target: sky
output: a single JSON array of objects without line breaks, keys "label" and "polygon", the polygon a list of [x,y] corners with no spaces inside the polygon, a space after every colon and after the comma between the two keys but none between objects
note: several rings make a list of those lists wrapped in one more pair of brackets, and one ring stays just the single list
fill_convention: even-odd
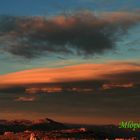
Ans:
[{"label": "sky", "polygon": [[1,0],[0,3],[0,119],[37,119],[47,117],[58,121],[70,123],[97,124],[117,124],[121,121],[127,120],[136,121],[140,121],[140,108],[139,110],[140,90],[140,46],[140,1],[136,0],[73,0],[69,1],[63,0],[26,0],[22,1],[16,0]]}]

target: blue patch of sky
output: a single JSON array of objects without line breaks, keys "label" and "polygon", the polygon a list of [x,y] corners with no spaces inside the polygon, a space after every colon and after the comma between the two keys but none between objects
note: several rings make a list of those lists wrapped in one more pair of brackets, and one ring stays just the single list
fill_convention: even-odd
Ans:
[{"label": "blue patch of sky", "polygon": [[[129,29],[129,34],[123,37],[122,40],[117,43],[117,49],[114,51],[108,51],[107,53],[99,55],[94,56],[93,58],[85,59],[81,57],[75,56],[76,57],[70,56],[62,56],[62,59],[59,55],[48,57],[43,57],[34,59],[29,61],[30,60],[23,60],[19,58],[6,54],[0,55],[0,74],[4,74],[10,72],[19,71],[21,70],[42,67],[57,67],[76,64],[85,63],[101,63],[106,62],[111,60],[115,61],[124,60],[122,61],[129,60],[138,60],[140,55],[140,51],[138,51],[140,48],[140,44],[139,40],[140,34],[140,26],[136,26],[136,27],[130,30]],[[56,0],[26,0],[22,1],[16,0],[1,0],[0,3],[0,14],[21,15],[38,15],[57,14],[62,12],[75,10],[79,10],[83,8],[93,10],[98,12],[99,11],[113,11],[122,10],[126,8],[128,10],[137,9],[140,5],[140,1],[138,0],[73,0],[69,1],[63,0],[59,0],[59,2]]]},{"label": "blue patch of sky", "polygon": [[121,40],[116,43],[116,49],[112,51],[108,51],[108,53],[105,53],[99,61],[101,61],[101,59],[104,59],[106,61],[110,60],[119,61],[136,61],[140,60],[140,24],[128,30],[128,34],[124,35],[121,39]]},{"label": "blue patch of sky", "polygon": [[84,9],[88,9],[98,11],[107,11],[126,10],[136,9],[139,8],[140,4],[140,1],[138,0],[58,0],[20,0],[1,0],[0,3],[0,14],[13,15],[34,15],[40,15],[55,14],[60,13],[66,11],[79,10]]}]

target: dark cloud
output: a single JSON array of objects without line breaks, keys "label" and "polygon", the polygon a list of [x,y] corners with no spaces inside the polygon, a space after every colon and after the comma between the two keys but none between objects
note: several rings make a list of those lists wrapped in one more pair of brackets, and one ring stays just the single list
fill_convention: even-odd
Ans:
[{"label": "dark cloud", "polygon": [[[120,92],[114,90],[111,94],[107,91],[100,94],[96,90],[96,93],[94,90],[94,94],[77,94],[73,93],[69,94],[62,93],[58,94],[46,94],[43,96],[40,95],[39,99],[31,102],[32,101],[23,101],[21,97],[19,102],[13,100],[11,101],[3,101],[3,99],[0,103],[0,110],[1,110],[0,114],[1,118],[7,118],[9,119],[12,115],[16,118],[18,118],[18,114],[19,112],[22,116],[19,118],[29,119],[40,118],[45,117],[56,118],[54,117],[59,118],[59,116],[67,118],[68,123],[71,119],[73,116],[75,121],[80,123],[84,121],[83,120],[87,123],[89,119],[93,120],[90,122],[94,123],[97,122],[101,119],[100,123],[104,123],[102,122],[105,118],[109,118],[107,123],[115,123],[117,120],[117,123],[123,119],[134,120],[134,121],[139,120],[140,110],[139,105],[140,107],[140,94],[133,91],[132,90],[131,94],[125,92],[121,92],[121,94],[119,94]],[[9,113],[5,114],[5,110],[9,111]],[[36,114],[34,115],[30,115],[34,113],[32,112],[36,112]],[[13,114],[15,113],[16,115]]]},{"label": "dark cloud", "polygon": [[90,12],[83,12],[79,13],[74,13],[67,15],[62,15],[54,17],[22,17],[0,16],[0,32],[1,36],[0,39],[1,45],[1,49],[14,55],[19,56],[26,58],[31,58],[39,56],[43,54],[47,56],[51,54],[51,55],[56,53],[59,54],[64,54],[64,55],[68,54],[72,55],[89,56],[96,54],[104,53],[105,51],[114,49],[116,45],[116,41],[122,38],[122,35],[127,32],[127,29],[133,25],[134,25],[140,21],[140,16],[136,13],[119,12],[109,13],[104,13],[96,15]]},{"label": "dark cloud", "polygon": [[136,83],[134,84],[139,83],[140,83],[140,71],[130,71],[126,72],[119,72],[115,74],[115,77],[114,74],[104,74],[104,77],[106,77],[106,79],[110,79],[110,81],[114,82],[112,81],[116,82],[125,83],[125,82],[132,83]]},{"label": "dark cloud", "polygon": [[0,87],[0,93],[16,93],[20,94],[25,92],[25,87],[17,86],[12,86],[8,87]]}]

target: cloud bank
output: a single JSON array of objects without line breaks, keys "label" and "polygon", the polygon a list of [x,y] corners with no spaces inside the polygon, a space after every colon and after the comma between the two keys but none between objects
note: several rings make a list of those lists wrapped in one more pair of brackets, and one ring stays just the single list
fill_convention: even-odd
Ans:
[{"label": "cloud bank", "polygon": [[19,72],[3,75],[0,76],[0,91],[2,92],[6,91],[5,92],[10,90],[15,92],[16,88],[19,93],[20,88],[22,92],[31,93],[56,93],[65,91],[82,92],[92,92],[97,90],[100,91],[108,89],[129,89],[129,91],[136,89],[140,87],[140,64],[136,63],[118,62],[113,62],[115,63],[95,64],[83,64],[81,65],[69,66],[61,68],[44,68],[27,70]]},{"label": "cloud bank", "polygon": [[101,54],[109,50],[115,49],[116,43],[119,39],[122,39],[122,35],[124,35],[130,27],[139,23],[140,19],[139,13],[119,12],[105,13],[95,14],[92,12],[79,12],[66,15],[62,15],[50,17],[20,17],[4,16],[0,16],[0,44],[1,42],[0,50],[9,53],[13,55],[18,56],[25,58],[31,58],[40,57],[41,55],[46,56],[57,54],[67,55],[68,54],[73,55],[86,56],[93,56],[96,54]]},{"label": "cloud bank", "polygon": [[[40,117],[50,116],[52,118],[56,117],[69,122],[79,123],[85,120],[85,123],[107,123],[109,122],[118,124],[122,119],[129,120],[139,120],[140,112],[140,101],[140,93],[139,95],[140,87],[140,63],[120,62],[111,62],[113,63],[95,64],[86,64],[70,66],[59,68],[42,68],[34,69],[1,75],[0,76],[0,94],[1,98],[0,105],[1,112],[0,115],[6,118],[24,118],[30,118],[33,113],[31,112],[35,112],[31,119],[35,118]],[[21,115],[17,116],[18,113],[14,114],[16,112],[21,112]],[[5,112],[9,111],[10,113]]]}]

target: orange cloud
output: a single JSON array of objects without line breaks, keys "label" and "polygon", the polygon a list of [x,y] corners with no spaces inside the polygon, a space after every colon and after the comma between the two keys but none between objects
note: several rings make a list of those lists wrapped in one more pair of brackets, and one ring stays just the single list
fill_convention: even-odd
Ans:
[{"label": "orange cloud", "polygon": [[[26,92],[29,93],[33,93],[37,91],[41,91],[43,92],[45,91],[49,93],[52,92],[61,92],[64,88],[70,91],[81,91],[82,88],[86,91],[90,91],[93,87],[95,85],[103,86],[103,88],[108,87],[131,87],[136,84],[140,83],[139,77],[140,73],[140,64],[131,63],[119,62],[113,62],[115,63],[97,64],[84,64],[72,66],[69,66],[61,68],[43,68],[27,70],[19,72],[12,73],[0,76],[0,88],[14,86],[21,86],[21,87],[25,85],[35,85],[30,87],[26,86]],[[44,86],[40,88],[35,86],[38,84],[45,84]],[[64,84],[68,84],[64,86],[63,86]]]},{"label": "orange cloud", "polygon": [[16,101],[29,102],[35,101],[35,97],[18,97],[18,98],[14,100]]},{"label": "orange cloud", "polygon": [[50,88],[52,87],[48,88],[50,87],[44,87],[40,88],[42,87],[38,88],[40,87],[34,87],[36,88],[33,87],[31,88],[27,88],[26,87],[25,92],[29,94],[42,93],[55,93],[53,92],[57,93],[62,91],[62,88],[58,87],[54,88],[56,87]]},{"label": "orange cloud", "polygon": [[103,89],[107,89],[118,88],[130,88],[134,87],[134,84],[133,83],[123,84],[115,84],[111,83],[109,84],[105,84],[103,85]]}]

